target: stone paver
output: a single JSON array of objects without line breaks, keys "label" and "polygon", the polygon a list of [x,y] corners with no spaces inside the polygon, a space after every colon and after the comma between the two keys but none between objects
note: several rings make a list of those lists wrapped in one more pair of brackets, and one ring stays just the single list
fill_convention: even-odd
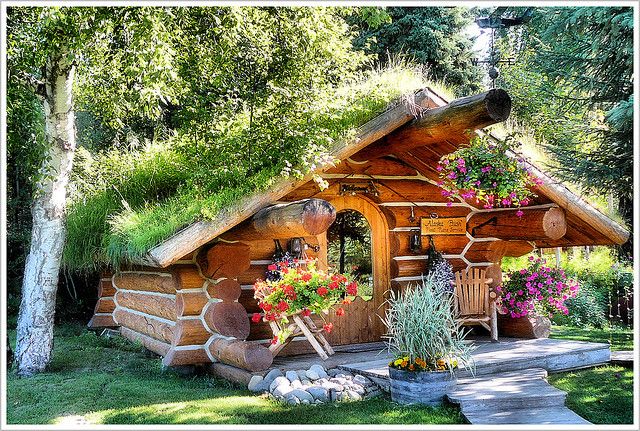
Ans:
[{"label": "stone paver", "polygon": [[634,357],[634,351],[611,351],[611,363],[617,365],[625,367],[633,367]]}]

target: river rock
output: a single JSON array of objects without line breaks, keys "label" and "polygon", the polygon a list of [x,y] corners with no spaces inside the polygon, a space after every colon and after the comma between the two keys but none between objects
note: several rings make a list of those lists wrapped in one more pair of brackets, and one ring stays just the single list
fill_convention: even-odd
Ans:
[{"label": "river rock", "polygon": [[301,381],[307,380],[308,378],[305,370],[301,369],[302,370],[296,370],[298,377]]},{"label": "river rock", "polygon": [[278,369],[273,369],[267,373],[262,381],[258,386],[259,391],[265,391],[270,389],[270,386],[273,381],[278,377],[283,376],[283,373]]},{"label": "river rock", "polygon": [[288,371],[287,371],[285,375],[288,380],[292,383],[295,381],[300,381],[300,380],[296,371],[290,370]]},{"label": "river rock", "polygon": [[290,385],[286,384],[281,384],[272,391],[272,395],[277,398],[287,397],[289,393],[290,393],[294,390]]},{"label": "river rock", "polygon": [[306,389],[306,391],[313,396],[314,399],[319,401],[326,402],[329,400],[328,392],[329,392],[326,388],[319,386],[312,386]]},{"label": "river rock", "polygon": [[269,391],[272,392],[279,386],[283,384],[286,384],[287,386],[291,386],[289,381],[286,377],[281,375],[281,376],[276,377],[272,382],[269,387]]},{"label": "river rock", "polygon": [[364,386],[370,385],[372,382],[367,378],[366,377],[359,374],[358,374],[354,376],[353,381],[353,382],[361,385]]},{"label": "river rock", "polygon": [[331,377],[335,377],[338,374],[342,373],[342,370],[341,370],[337,368],[334,368],[327,370],[327,374]]},{"label": "river rock", "polygon": [[352,390],[347,390],[342,393],[342,399],[346,398],[351,401],[357,401],[362,399],[361,395],[356,392]]},{"label": "river rock", "polygon": [[252,376],[248,384],[248,390],[252,391],[253,392],[261,392],[263,391],[257,389],[263,381],[264,379],[263,377],[258,375],[253,375],[255,376]]},{"label": "river rock", "polygon": [[306,371],[306,376],[312,381],[314,381],[320,379],[320,376],[316,370],[314,370],[310,369]]},{"label": "river rock", "polygon": [[289,392],[287,396],[291,396],[292,395],[296,397],[301,401],[306,400],[309,402],[313,402],[314,400],[313,396],[308,392],[304,390],[300,389],[294,389],[290,392]]}]

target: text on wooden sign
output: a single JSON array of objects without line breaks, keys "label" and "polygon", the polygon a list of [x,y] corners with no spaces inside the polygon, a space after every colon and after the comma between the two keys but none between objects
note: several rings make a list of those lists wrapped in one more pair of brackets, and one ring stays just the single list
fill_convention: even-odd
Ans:
[{"label": "text on wooden sign", "polygon": [[425,217],[421,219],[421,235],[464,235],[466,232],[466,217],[436,218],[429,218]]}]

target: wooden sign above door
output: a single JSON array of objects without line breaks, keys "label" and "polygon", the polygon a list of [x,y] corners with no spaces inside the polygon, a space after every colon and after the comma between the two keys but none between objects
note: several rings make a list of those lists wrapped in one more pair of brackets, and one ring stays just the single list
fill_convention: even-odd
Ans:
[{"label": "wooden sign above door", "polygon": [[421,220],[421,235],[462,235],[466,234],[466,217],[435,218],[423,217]]}]

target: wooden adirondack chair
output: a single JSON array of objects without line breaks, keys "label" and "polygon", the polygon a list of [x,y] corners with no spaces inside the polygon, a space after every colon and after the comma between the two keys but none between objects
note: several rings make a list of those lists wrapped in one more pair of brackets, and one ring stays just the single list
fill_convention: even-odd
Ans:
[{"label": "wooden adirondack chair", "polygon": [[456,316],[456,321],[462,325],[481,325],[490,331],[492,341],[497,341],[498,337],[496,305],[495,304],[496,296],[495,292],[491,291],[489,285],[493,280],[490,278],[486,278],[485,270],[477,268],[468,268],[467,270],[455,272],[455,297],[454,304]]}]

